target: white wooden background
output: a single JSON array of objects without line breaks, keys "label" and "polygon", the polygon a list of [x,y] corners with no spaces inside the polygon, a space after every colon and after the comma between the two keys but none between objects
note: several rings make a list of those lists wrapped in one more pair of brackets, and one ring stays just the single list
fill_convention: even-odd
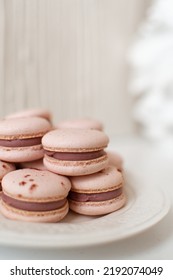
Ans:
[{"label": "white wooden background", "polygon": [[128,71],[126,63],[127,50],[133,38],[134,33],[145,12],[149,0],[0,0],[0,117],[17,110],[32,107],[44,107],[52,110],[56,122],[61,119],[74,117],[89,116],[97,118],[103,121],[109,135],[126,133],[132,131],[133,126],[131,118],[131,101],[127,91]]}]

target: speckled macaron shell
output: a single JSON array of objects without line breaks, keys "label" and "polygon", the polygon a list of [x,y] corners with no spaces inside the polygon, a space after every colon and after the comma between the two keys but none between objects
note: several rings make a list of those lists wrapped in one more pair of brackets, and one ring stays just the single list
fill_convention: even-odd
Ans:
[{"label": "speckled macaron shell", "polygon": [[1,191],[1,182],[3,177],[8,173],[15,170],[16,169],[15,164],[10,163],[6,162],[0,160],[0,193]]},{"label": "speckled macaron shell", "polygon": [[20,168],[29,168],[39,170],[47,170],[47,169],[43,163],[43,158],[38,160],[33,161],[20,163]]},{"label": "speckled macaron shell", "polygon": [[31,109],[21,110],[23,111],[18,111],[12,114],[7,115],[5,118],[6,119],[22,118],[29,117],[40,117],[45,119],[49,121],[50,122],[52,118],[52,115],[50,111],[46,109],[38,108],[29,108]]},{"label": "speckled macaron shell", "polygon": [[[41,142],[41,138],[39,143],[26,146],[22,146],[22,141],[26,139],[32,141],[40,137],[40,138],[52,128],[49,122],[42,118],[36,117],[32,117],[30,118],[23,118],[4,120],[0,121],[0,141],[4,140],[9,143],[7,147],[5,144],[0,144],[0,159],[5,161],[12,162],[18,162],[31,161],[43,158],[44,153]],[[13,140],[20,142],[15,146],[11,144]]]},{"label": "speckled macaron shell", "polygon": [[57,129],[49,132],[42,138],[42,142],[45,152],[44,160],[44,164],[47,168],[49,170],[56,173],[68,176],[78,176],[90,174],[97,172],[107,166],[108,162],[107,154],[105,153],[103,155],[93,159],[81,160],[80,159],[76,160],[75,159],[71,160],[58,159],[51,156],[46,152],[61,153],[71,153],[75,155],[78,154],[85,154],[91,152],[102,151],[108,145],[109,139],[106,134],[102,132],[97,130],[85,129],[72,129]]},{"label": "speckled macaron shell", "polygon": [[0,161],[0,182],[4,176],[8,173],[15,170],[16,169],[15,164],[6,162],[1,160]]},{"label": "speckled macaron shell", "polygon": [[99,121],[95,119],[87,118],[78,118],[80,119],[75,119],[63,120],[59,122],[58,123],[56,126],[58,128],[73,128],[86,129],[90,129],[103,130],[103,126],[102,122]]},{"label": "speckled macaron shell", "polygon": [[8,204],[8,203],[3,201],[3,197],[2,195],[1,207],[1,211],[7,218],[20,220],[34,222],[57,222],[67,215],[69,209],[68,202],[66,198],[71,187],[71,184],[68,178],[58,175],[52,173],[48,171],[44,171],[31,169],[21,169],[19,170],[13,171],[5,176],[2,181],[3,194],[13,199],[17,200],[17,202],[33,203],[38,205],[46,203],[56,202],[65,199],[65,204],[60,208],[47,211],[32,211],[32,208],[28,210],[21,209]]},{"label": "speckled macaron shell", "polygon": [[[124,190],[124,183],[122,173],[118,171],[115,167],[110,166],[97,173],[91,175],[76,177],[72,177],[70,178],[72,186],[71,190],[69,194],[69,201],[70,209],[80,214],[93,216],[96,215],[101,215],[110,213],[115,211],[123,207],[126,201],[126,196]],[[85,195],[95,194],[98,198],[100,194],[104,195],[106,193],[122,189],[122,190],[118,196],[103,200],[99,201],[78,201],[71,198],[71,192],[74,192],[78,194],[87,194]]]},{"label": "speckled macaron shell", "polygon": [[109,161],[109,165],[112,165],[116,167],[119,171],[123,171],[123,158],[117,153],[113,151],[109,150],[106,151],[108,156]]}]

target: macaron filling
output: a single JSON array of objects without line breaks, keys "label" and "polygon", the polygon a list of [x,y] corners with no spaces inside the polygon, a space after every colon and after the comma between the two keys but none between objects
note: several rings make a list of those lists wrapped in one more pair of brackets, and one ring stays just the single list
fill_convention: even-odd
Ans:
[{"label": "macaron filling", "polygon": [[35,137],[35,138],[19,139],[8,140],[6,139],[0,139],[0,146],[7,147],[26,147],[30,146],[39,145],[41,144],[41,141],[42,137]]},{"label": "macaron filling", "polygon": [[62,208],[65,204],[67,200],[66,199],[66,198],[56,201],[46,202],[31,202],[19,200],[13,198],[6,195],[7,194],[2,193],[2,194],[1,198],[3,202],[12,207],[18,209],[26,211],[37,211],[35,212],[49,211],[56,210]]},{"label": "macaron filling", "polygon": [[68,152],[54,152],[45,150],[45,153],[50,157],[52,157],[59,160],[70,161],[77,161],[90,160],[102,157],[102,156],[106,155],[106,152],[103,150],[88,152]]},{"label": "macaron filling", "polygon": [[115,190],[106,192],[98,193],[80,193],[72,191],[70,191],[69,195],[69,199],[79,202],[97,202],[101,201],[110,200],[116,198],[122,194],[123,190],[123,188],[121,187]]}]

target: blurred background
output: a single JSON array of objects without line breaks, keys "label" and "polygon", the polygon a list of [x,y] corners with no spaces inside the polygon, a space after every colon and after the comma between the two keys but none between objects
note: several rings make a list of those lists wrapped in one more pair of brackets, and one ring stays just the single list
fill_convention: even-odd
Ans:
[{"label": "blurred background", "polygon": [[128,53],[135,40],[140,24],[145,20],[147,11],[152,1],[147,0],[30,0],[0,0],[0,117],[18,110],[34,107],[49,108],[53,113],[55,123],[63,119],[89,116],[103,121],[107,132],[110,136],[119,135],[126,135],[136,130],[132,112],[135,98],[129,92],[130,69],[127,61]]}]

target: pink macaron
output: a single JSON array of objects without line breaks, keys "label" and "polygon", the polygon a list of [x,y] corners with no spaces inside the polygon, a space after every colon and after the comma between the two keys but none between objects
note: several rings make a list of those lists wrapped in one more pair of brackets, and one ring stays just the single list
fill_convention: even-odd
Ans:
[{"label": "pink macaron", "polygon": [[31,169],[21,169],[19,170],[13,171],[4,176],[2,182],[2,192],[1,203],[0,207],[2,214],[6,217],[10,219],[19,220],[30,222],[56,222],[61,220],[67,215],[69,208],[67,198],[68,193],[71,187],[69,179],[63,176],[57,175],[48,171],[43,171]]},{"label": "pink macaron", "polygon": [[119,171],[123,171],[123,159],[120,154],[119,154],[116,152],[109,150],[107,150],[107,153],[109,161],[109,165],[112,165],[116,167]]},{"label": "pink macaron", "polygon": [[98,120],[90,118],[77,118],[79,119],[75,119],[63,120],[58,123],[56,127],[59,128],[73,128],[86,129],[90,129],[103,130],[103,123]]},{"label": "pink macaron", "polygon": [[6,162],[0,160],[0,193],[2,189],[1,186],[1,182],[4,176],[8,173],[15,170],[16,168],[14,164]]},{"label": "pink macaron", "polygon": [[44,164],[47,168],[49,170],[56,173],[69,176],[74,176],[91,174],[97,172],[102,169],[106,167],[108,163],[108,158],[106,153],[104,150],[107,146],[109,139],[105,133],[97,130],[85,129],[72,129],[59,129],[48,132],[42,139],[43,148],[45,149]]},{"label": "pink macaron", "polygon": [[41,159],[33,161],[27,162],[23,162],[19,164],[19,167],[22,168],[28,168],[40,170],[47,170],[47,169],[43,163],[43,158],[41,158]]},{"label": "pink macaron", "polygon": [[29,117],[40,117],[45,119],[50,122],[51,122],[52,118],[52,115],[49,110],[40,108],[30,108],[32,109],[21,110],[23,111],[18,111],[12,114],[7,115],[5,118],[6,119],[20,118]]},{"label": "pink macaron", "polygon": [[126,196],[124,190],[124,183],[122,175],[115,167],[110,166],[97,173],[90,175],[85,176],[71,177],[71,182],[72,186],[69,195],[69,203],[70,209],[77,213],[85,215],[101,215],[113,212],[123,207],[126,201]]},{"label": "pink macaron", "polygon": [[49,122],[42,118],[34,117],[29,118],[23,118],[4,120],[0,121],[0,159],[5,161],[12,162],[20,162],[31,161],[39,159],[43,157],[44,153],[41,142],[43,135],[51,130],[51,126]]}]

